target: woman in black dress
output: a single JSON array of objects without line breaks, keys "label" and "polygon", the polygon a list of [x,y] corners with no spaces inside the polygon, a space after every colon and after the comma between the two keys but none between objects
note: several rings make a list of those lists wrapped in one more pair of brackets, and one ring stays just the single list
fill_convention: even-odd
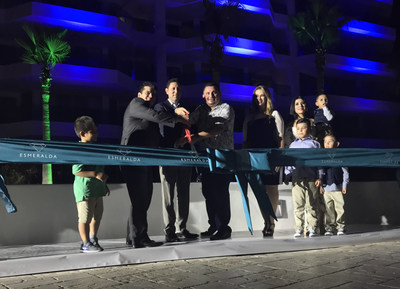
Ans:
[{"label": "woman in black dress", "polygon": [[[283,143],[284,123],[282,118],[278,111],[274,110],[269,89],[263,86],[257,86],[253,92],[251,112],[245,119],[243,126],[243,148],[283,148]],[[279,172],[280,168],[278,168],[272,173],[267,173],[262,175],[262,179],[273,208],[275,213],[277,208],[279,199],[278,185],[279,183]],[[275,223],[273,218],[268,219],[263,215],[265,225],[263,231],[263,237],[272,237],[274,233]]]}]

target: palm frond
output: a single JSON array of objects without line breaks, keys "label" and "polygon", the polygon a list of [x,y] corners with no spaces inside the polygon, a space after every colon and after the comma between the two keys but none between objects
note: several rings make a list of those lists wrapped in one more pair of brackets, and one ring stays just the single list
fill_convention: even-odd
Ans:
[{"label": "palm frond", "polygon": [[31,28],[28,28],[30,27],[24,25],[23,28],[23,29],[26,33],[30,39],[34,46],[37,45],[36,35]]},{"label": "palm frond", "polygon": [[57,34],[57,38],[62,39],[64,38],[68,30],[66,29],[64,29],[64,30],[58,33]]},{"label": "palm frond", "polygon": [[70,45],[66,42],[62,40],[57,37],[49,37],[44,40],[44,44],[42,48],[43,52],[44,51],[47,56],[47,62],[54,66],[57,63],[62,63],[68,56],[71,50],[71,49]]},{"label": "palm frond", "polygon": [[342,15],[338,6],[329,6],[325,0],[310,0],[308,8],[305,12],[299,12],[291,17],[290,18],[290,25],[300,45],[305,46],[312,44],[318,49],[326,49],[338,43],[340,34],[340,28],[351,20],[351,19]]},{"label": "palm frond", "polygon": [[27,34],[30,41],[28,42],[21,40],[16,40],[19,45],[24,49],[24,53],[21,58],[25,63],[32,64],[38,64],[44,67],[48,66],[53,67],[57,63],[62,63],[68,56],[71,50],[70,45],[65,41],[63,39],[67,31],[67,30],[54,34],[48,34],[44,32],[40,33],[34,32],[30,27],[24,26],[23,28]]},{"label": "palm frond", "polygon": [[290,24],[295,35],[295,36],[301,45],[307,45],[315,42],[315,33],[310,33],[311,28],[310,23],[311,22],[307,19],[308,15],[304,12],[300,12],[289,19]]}]

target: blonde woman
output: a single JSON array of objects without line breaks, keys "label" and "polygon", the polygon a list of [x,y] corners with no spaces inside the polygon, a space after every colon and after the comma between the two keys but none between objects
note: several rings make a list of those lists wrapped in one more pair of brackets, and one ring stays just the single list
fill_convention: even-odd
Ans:
[{"label": "blonde woman", "polygon": [[[243,127],[243,148],[283,148],[284,126],[283,120],[279,112],[274,109],[269,89],[263,86],[258,86],[253,90],[252,105],[252,111],[245,119]],[[271,203],[275,213],[278,205],[279,197],[278,187],[279,181],[279,168],[278,168],[272,173],[267,173],[262,175],[262,179],[265,186],[266,192],[271,202]],[[274,233],[275,223],[273,218],[268,219],[263,215],[265,225],[263,231],[263,237],[272,237]]]}]

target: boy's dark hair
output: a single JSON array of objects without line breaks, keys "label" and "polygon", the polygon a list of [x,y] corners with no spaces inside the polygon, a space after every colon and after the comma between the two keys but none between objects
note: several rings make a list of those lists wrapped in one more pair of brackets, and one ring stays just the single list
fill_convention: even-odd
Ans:
[{"label": "boy's dark hair", "polygon": [[152,93],[155,92],[155,88],[154,84],[153,84],[150,82],[146,81],[142,83],[138,90],[138,92],[142,93],[144,89],[144,87],[148,86],[149,87],[151,88]]},{"label": "boy's dark hair", "polygon": [[303,123],[306,124],[309,129],[311,128],[311,123],[309,119],[305,118],[302,118],[298,120],[296,124],[296,125],[299,124]]},{"label": "boy's dark hair", "polygon": [[319,96],[324,95],[328,98],[326,93],[320,93],[316,95],[316,101],[317,101]]},{"label": "boy's dark hair", "polygon": [[74,123],[74,129],[77,136],[80,137],[80,133],[83,132],[85,133],[93,129],[96,125],[93,119],[89,116],[81,116],[76,119]]},{"label": "boy's dark hair", "polygon": [[324,140],[327,136],[328,138],[328,136],[333,138],[335,141],[336,142],[338,142],[338,138],[333,134],[331,133],[329,133],[325,135],[323,139]]},{"label": "boy's dark hair", "polygon": [[181,86],[179,81],[178,78],[172,78],[168,80],[166,84],[166,88],[169,88],[170,84],[173,83],[177,83],[179,88]]}]

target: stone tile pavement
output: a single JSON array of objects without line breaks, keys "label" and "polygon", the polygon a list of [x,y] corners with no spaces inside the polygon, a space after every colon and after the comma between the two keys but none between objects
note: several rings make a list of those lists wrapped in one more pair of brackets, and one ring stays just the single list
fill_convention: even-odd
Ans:
[{"label": "stone tile pavement", "polygon": [[400,240],[386,240],[366,244],[350,245],[336,248],[290,252],[210,258],[182,260],[102,268],[0,278],[0,288],[14,289],[35,288],[45,289],[76,288],[153,288],[157,289],[168,288],[194,288],[198,289],[209,288],[221,289],[226,288],[303,288],[369,288],[373,289],[386,288],[400,288]]}]

